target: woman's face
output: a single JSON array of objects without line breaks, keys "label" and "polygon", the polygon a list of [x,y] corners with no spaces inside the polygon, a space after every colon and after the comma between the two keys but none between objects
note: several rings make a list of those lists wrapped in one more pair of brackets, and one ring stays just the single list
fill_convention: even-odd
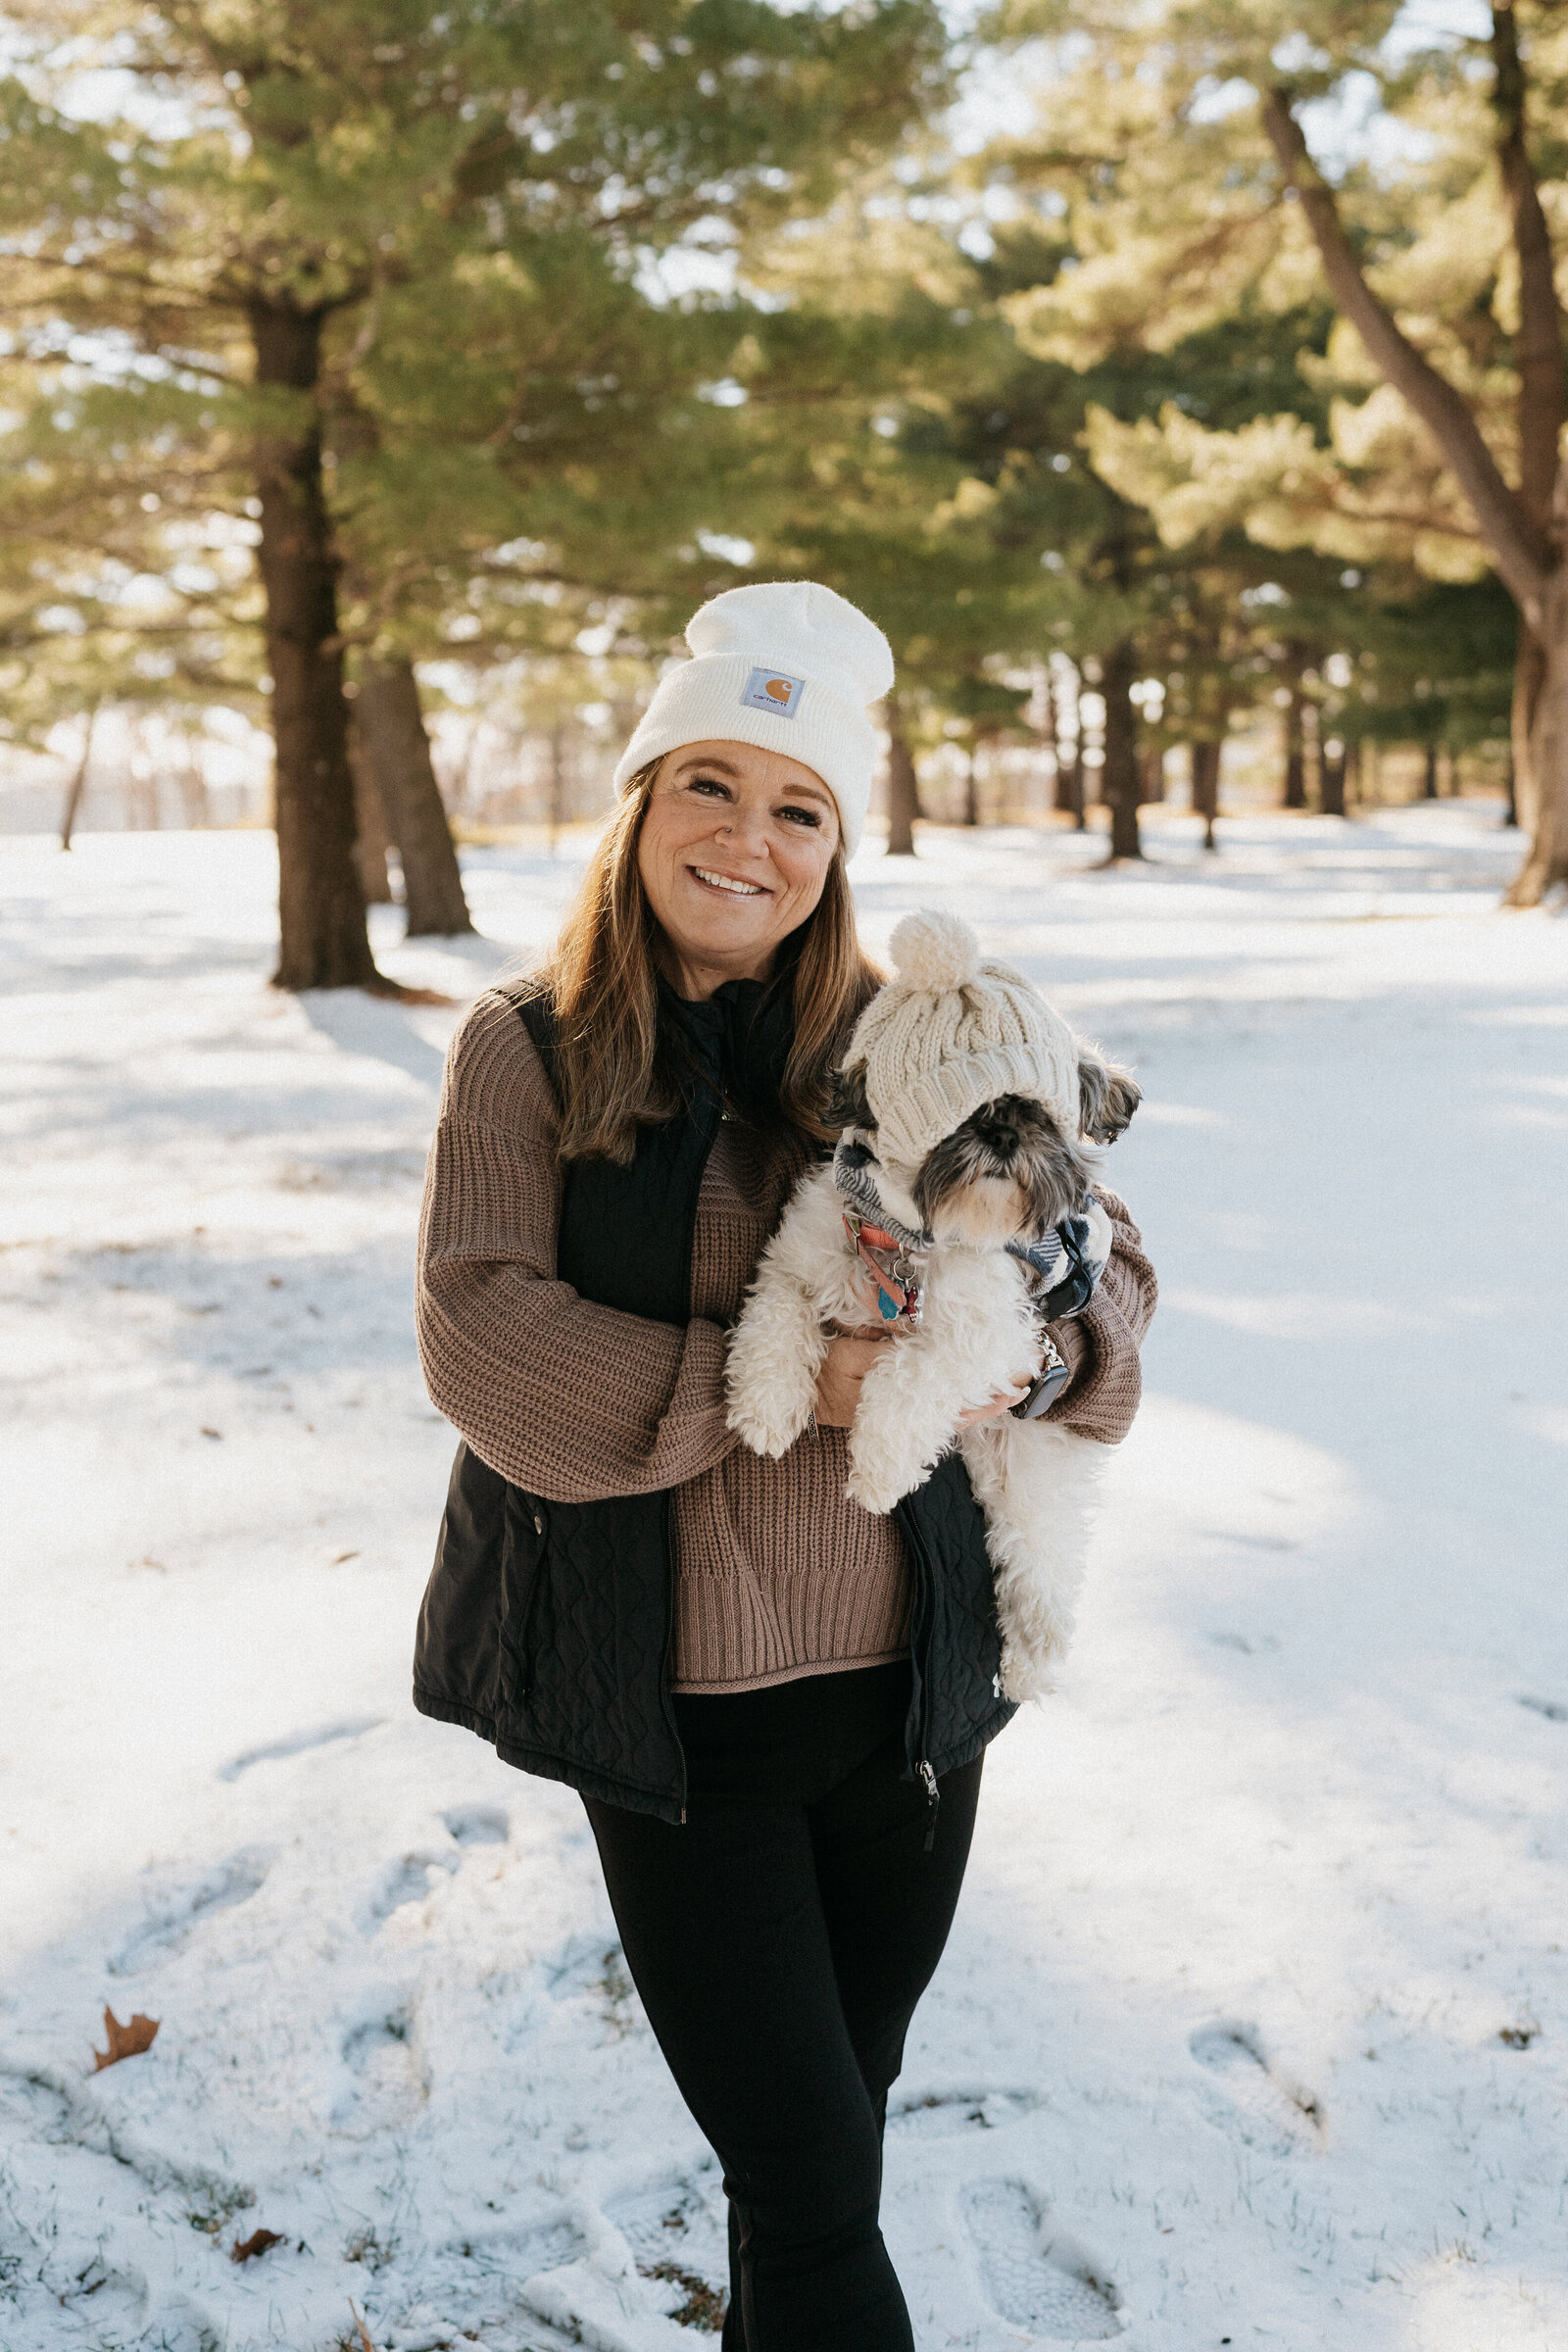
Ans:
[{"label": "woman's face", "polygon": [[639,838],[638,869],[651,908],[676,959],[679,990],[687,997],[708,997],[727,979],[768,977],[779,944],[812,912],[820,898],[840,836],[832,793],[811,769],[787,757],[738,742],[714,741],[688,746],[666,756],[653,784]]}]

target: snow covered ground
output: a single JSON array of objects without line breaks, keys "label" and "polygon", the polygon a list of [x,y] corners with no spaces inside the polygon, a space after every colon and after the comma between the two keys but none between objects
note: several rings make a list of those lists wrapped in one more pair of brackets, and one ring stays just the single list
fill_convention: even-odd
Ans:
[{"label": "snow covered ground", "polygon": [[[1111,1161],[1165,1277],[1141,1420],[1118,1464],[1070,1688],[992,1748],[973,1871],[950,1952],[918,2019],[890,2134],[885,2223],[925,2352],[1119,2339],[1133,2352],[1270,2344],[1298,2352],[1560,2352],[1568,2343],[1568,1708],[1564,1177],[1568,1162],[1568,925],[1491,910],[1518,852],[1490,809],[1442,805],[1356,823],[1241,818],[1206,864],[1182,820],[1156,821],[1149,871],[1087,874],[1091,845],[1043,834],[930,834],[915,864],[864,852],[857,875],[870,940],[921,899],[958,906],[1143,1074],[1148,1102]],[[127,835],[5,845],[4,1540],[0,1788],[0,2344],[6,2352],[324,2352],[332,2345],[672,2352],[701,2343],[719,2266],[716,2182],[627,1985],[577,1800],[410,1709],[409,1648],[454,1441],[422,1396],[410,1332],[412,1232],[450,1012],[269,993],[270,845],[265,835]],[[461,995],[547,936],[576,866],[514,849],[467,861],[485,944],[404,951],[378,915],[386,968]],[[95,2076],[89,2052],[105,2004],[161,2021],[152,2049]],[[279,2241],[242,2265],[230,2251],[260,2228]]]}]

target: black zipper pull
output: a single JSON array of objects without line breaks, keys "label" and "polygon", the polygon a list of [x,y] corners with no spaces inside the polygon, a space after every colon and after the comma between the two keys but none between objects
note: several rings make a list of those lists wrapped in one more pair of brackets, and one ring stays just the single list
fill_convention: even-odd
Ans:
[{"label": "black zipper pull", "polygon": [[917,1775],[926,1792],[928,1807],[928,1826],[923,1847],[924,1854],[930,1855],[933,1850],[941,1795],[935,1774],[928,1760],[922,1758],[917,1767]]}]

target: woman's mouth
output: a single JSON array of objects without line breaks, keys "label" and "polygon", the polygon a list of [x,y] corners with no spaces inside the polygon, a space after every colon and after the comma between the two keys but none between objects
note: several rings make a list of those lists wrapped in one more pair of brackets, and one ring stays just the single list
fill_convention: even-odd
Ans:
[{"label": "woman's mouth", "polygon": [[687,870],[704,886],[726,895],[747,898],[771,895],[761,886],[693,865]]}]

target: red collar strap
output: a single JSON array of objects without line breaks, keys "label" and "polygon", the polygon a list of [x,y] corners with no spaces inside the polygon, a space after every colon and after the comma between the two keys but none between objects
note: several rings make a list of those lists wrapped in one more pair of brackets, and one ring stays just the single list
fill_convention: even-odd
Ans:
[{"label": "red collar strap", "polygon": [[862,1218],[858,1211],[848,1207],[842,1212],[845,1229],[857,1258],[854,1286],[858,1299],[879,1321],[919,1325],[923,1305],[922,1262],[885,1229]]}]

